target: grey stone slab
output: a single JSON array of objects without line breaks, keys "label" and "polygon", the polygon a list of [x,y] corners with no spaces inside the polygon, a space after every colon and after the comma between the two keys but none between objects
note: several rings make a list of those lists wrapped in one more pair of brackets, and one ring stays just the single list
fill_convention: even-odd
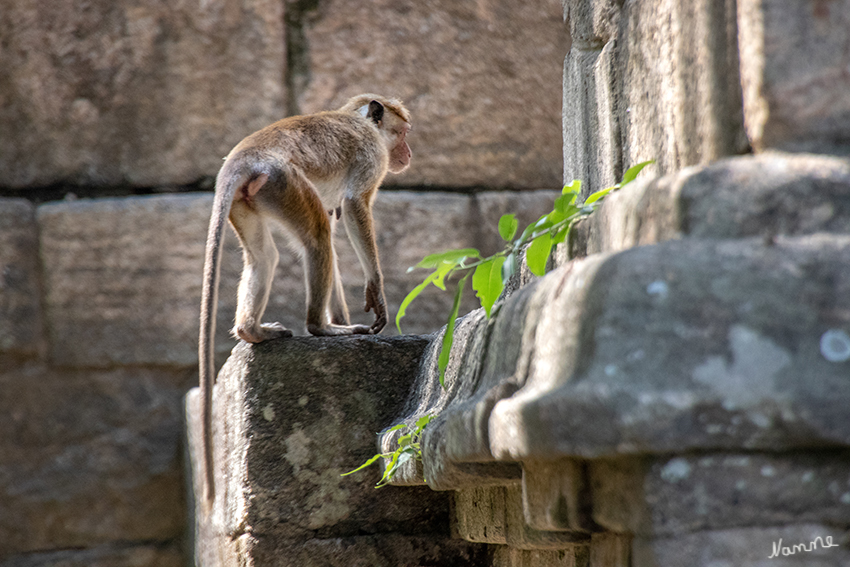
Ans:
[{"label": "grey stone slab", "polygon": [[24,199],[0,198],[0,352],[9,352],[32,356],[41,352],[44,348],[43,323],[41,307],[41,288],[39,274],[38,247],[38,236],[34,206]]},{"label": "grey stone slab", "polygon": [[820,451],[770,454],[756,453],[720,453],[637,458],[601,459],[589,462],[594,519],[608,529],[633,533],[644,538],[676,536],[697,531],[807,523],[838,526],[850,524],[850,473],[847,466],[849,455],[846,451]]},{"label": "grey stone slab", "polygon": [[[35,362],[0,370],[0,501],[0,557],[12,557],[10,565],[155,565],[156,550],[119,550],[85,553],[43,557],[36,552],[48,550],[95,548],[114,542],[146,542],[175,540],[183,534],[185,521],[180,445],[182,420],[180,399],[188,385],[195,379],[192,372],[157,369],[123,368],[102,371],[56,370]],[[162,562],[167,565],[169,554],[163,549]]]},{"label": "grey stone slab", "polygon": [[409,140],[414,156],[410,169],[390,182],[402,186],[422,186],[512,188],[557,188],[561,182],[562,161],[560,128],[561,90],[557,79],[570,42],[558,0],[529,3],[508,3],[488,0],[472,4],[441,0],[425,4],[411,0],[379,0],[353,3],[337,0],[319,4],[305,13],[302,25],[305,45],[303,86],[294,95],[302,113],[336,107],[356,92],[381,92],[402,97],[411,111],[414,128]]},{"label": "grey stone slab", "polygon": [[[595,214],[574,226],[570,252],[573,257],[630,248],[682,237],[733,238],[760,236],[769,239],[778,235],[801,235],[819,232],[850,234],[850,162],[845,159],[818,155],[769,152],[758,155],[727,158],[703,167],[691,167],[661,178],[644,177],[609,195]],[[558,253],[559,263],[567,261],[565,249]]]},{"label": "grey stone slab", "polygon": [[100,546],[87,549],[72,549],[42,552],[8,556],[0,559],[0,566],[5,567],[180,567],[185,565],[186,560],[179,544],[169,543],[141,543],[139,544],[120,544]]},{"label": "grey stone slab", "polygon": [[[496,404],[488,422],[492,455],[501,461],[576,455],[595,457],[606,455],[716,449],[783,450],[798,447],[845,445],[850,441],[845,409],[850,393],[847,377],[848,309],[844,302],[850,282],[848,236],[820,234],[807,237],[779,238],[774,245],[758,239],[725,241],[690,239],[637,248],[611,255],[596,255],[553,272],[536,287],[521,290],[516,296],[539,295],[546,309],[537,313],[535,340],[523,349],[536,355],[527,369],[517,364],[517,374],[527,376],[520,391]],[[518,321],[511,335],[517,336],[523,328]]]},{"label": "grey stone slab", "polygon": [[[45,284],[45,305],[51,356],[57,363],[86,366],[107,366],[113,364],[167,364],[185,366],[197,363],[197,329],[204,242],[213,197],[207,193],[163,196],[70,201],[45,204],[37,209]],[[532,190],[525,199],[524,193],[483,193],[475,197],[438,193],[384,191],[376,199],[374,213],[391,321],[407,293],[427,276],[426,270],[407,272],[426,255],[447,249],[469,247],[494,248],[498,245],[497,222],[502,213],[515,212],[526,223],[550,209],[553,192]],[[266,315],[268,321],[279,321],[298,334],[306,334],[303,271],[298,254],[292,252],[281,230],[272,231],[281,254]],[[237,239],[231,230],[226,231],[219,299],[216,342],[218,354],[227,353],[236,343],[229,335],[236,303],[236,289],[243,262]],[[454,295],[431,287],[412,304],[402,324],[405,332],[431,333],[445,324]],[[371,323],[374,315],[363,312],[363,271],[342,227],[338,227],[336,243],[342,275],[353,322]],[[470,286],[462,307],[466,312],[478,305]],[[32,288],[27,290],[28,301],[39,299]],[[392,324],[383,331],[388,335],[398,334]]]},{"label": "grey stone slab", "polygon": [[739,0],[740,53],[746,128],[755,148],[761,150],[770,148],[847,155],[850,145],[850,76],[847,72],[847,46],[850,36],[850,3],[845,0],[789,4],[778,0]]},{"label": "grey stone slab", "polygon": [[736,6],[734,0],[685,2],[678,0],[655,0],[647,2],[629,2],[620,13],[617,39],[618,114],[623,136],[623,168],[651,159],[658,160],[652,171],[667,174],[689,165],[705,164],[724,156],[737,154],[746,150],[748,142],[744,133],[738,58],[738,42]]},{"label": "grey stone slab", "polygon": [[[52,360],[62,365],[107,366],[118,364],[161,364],[189,366],[197,363],[197,338],[204,242],[212,201],[212,195],[179,195],[57,202],[40,206],[37,212],[41,238],[41,251],[45,284],[45,306]],[[242,262],[235,236],[231,233],[224,240],[229,241],[223,261],[217,340],[220,349],[229,350],[227,332],[232,325],[236,285]]]},{"label": "grey stone slab", "polygon": [[[743,567],[761,567],[765,566],[790,567],[838,567],[850,564],[850,555],[843,543],[846,532],[840,528],[814,524],[790,523],[783,526],[693,532],[675,537],[649,540],[636,539],[633,544],[632,566],[637,567],[679,567],[685,565],[697,567],[714,567],[718,565],[733,565]],[[787,547],[791,553],[794,545],[805,545],[809,552],[798,548],[796,552],[784,555],[781,550]],[[780,556],[773,556],[776,544],[780,549]],[[829,543],[835,547],[824,547]]]},{"label": "grey stone slab", "polygon": [[[361,336],[329,339],[295,338],[254,345],[240,344],[222,370],[215,391],[214,423],[217,460],[217,499],[211,515],[196,507],[197,547],[208,565],[234,565],[248,558],[267,565],[279,550],[287,552],[281,560],[301,565],[308,555],[320,564],[342,564],[357,557],[378,557],[376,565],[389,565],[397,550],[412,549],[426,557],[432,548],[421,541],[443,541],[437,547],[445,550],[446,558],[474,554],[474,548],[463,550],[447,541],[449,518],[448,496],[422,487],[373,489],[379,475],[376,466],[354,476],[340,477],[375,453],[376,432],[389,425],[403,403],[428,340],[413,336],[390,338]],[[186,398],[195,494],[201,495],[198,456],[197,389]],[[357,538],[368,533],[374,538]]]},{"label": "grey stone slab", "polygon": [[191,183],[204,176],[214,176],[227,152],[244,136],[282,117],[285,97],[284,70],[286,63],[283,3],[272,0],[254,0],[238,5],[232,4],[146,1],[126,4],[102,0],[88,3],[83,11],[76,1],[53,2],[48,10],[37,0],[27,0],[7,6],[0,19],[4,44],[0,59],[4,73],[0,83],[0,129],[5,133],[0,142],[0,185],[19,188],[43,186],[64,182],[87,185],[154,185]]}]

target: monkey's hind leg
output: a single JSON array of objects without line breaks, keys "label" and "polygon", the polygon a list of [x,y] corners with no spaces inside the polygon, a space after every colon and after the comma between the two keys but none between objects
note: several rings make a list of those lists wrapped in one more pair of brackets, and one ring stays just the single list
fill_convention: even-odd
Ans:
[{"label": "monkey's hind leg", "polygon": [[[331,298],[330,315],[332,324],[341,325],[350,325],[350,316],[345,297],[341,275],[339,270],[337,254],[334,246],[332,246],[333,258],[333,282]],[[332,242],[333,239],[335,220],[331,218],[331,226]]]},{"label": "monkey's hind leg", "polygon": [[[347,320],[347,310],[344,306],[341,283],[335,265],[331,222],[314,186],[297,167],[291,166],[285,172],[286,181],[275,199],[275,213],[302,245],[307,293],[307,331],[316,336],[332,336],[370,333],[370,327],[363,325],[338,324],[331,321],[331,298],[335,288],[338,296],[334,301],[333,319]],[[271,205],[271,195],[267,194],[263,204]]]},{"label": "monkey's hind leg", "polygon": [[245,202],[237,200],[233,204],[230,215],[230,221],[238,236],[243,248],[244,267],[238,288],[238,300],[235,325],[232,333],[246,342],[257,343],[270,339],[292,336],[292,332],[279,323],[261,323],[263,314],[267,305],[275,269],[279,259],[279,254],[264,218]]}]

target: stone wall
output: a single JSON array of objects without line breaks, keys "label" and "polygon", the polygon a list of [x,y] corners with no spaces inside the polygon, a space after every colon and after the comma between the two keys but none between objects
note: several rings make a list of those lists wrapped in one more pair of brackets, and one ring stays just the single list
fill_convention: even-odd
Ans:
[{"label": "stone wall", "polygon": [[[183,451],[182,397],[197,380],[197,324],[204,239],[212,198],[209,191],[222,158],[243,136],[286,115],[334,107],[357,92],[376,91],[404,98],[414,118],[412,167],[377,198],[375,214],[391,316],[420,275],[406,269],[439,248],[475,246],[492,252],[500,243],[494,224],[502,212],[517,211],[526,222],[545,211],[561,181],[560,66],[569,44],[557,0],[536,3],[532,10],[518,2],[479,1],[474,7],[368,0],[358,2],[263,0],[243,2],[42,2],[26,0],[0,9],[0,368],[0,566],[180,566],[190,559]],[[300,265],[277,234],[281,258],[267,315],[305,335],[303,277]],[[241,259],[234,234],[228,233],[219,307],[217,354],[221,363],[236,343],[229,336]],[[452,298],[435,293],[422,296],[403,323],[405,332],[430,333],[442,326]],[[352,316],[364,323],[361,269],[344,235],[337,244]],[[445,521],[411,540],[398,539],[376,518],[377,530],[404,549],[421,548],[425,560]],[[449,541],[444,547],[459,558],[469,546]],[[369,548],[368,538],[351,541],[352,553]],[[439,518],[448,518],[448,500],[442,499]],[[314,545],[341,545],[325,538]]]},{"label": "stone wall", "polygon": [[[458,320],[444,389],[439,385],[437,363],[442,334],[428,342],[404,406],[386,425],[434,415],[422,438],[422,462],[406,461],[393,481],[399,499],[425,485],[453,500],[449,525],[454,539],[487,546],[485,556],[466,556],[487,567],[840,566],[850,564],[850,426],[850,161],[847,157],[847,6],[841,2],[804,2],[791,8],[771,1],[716,2],[569,0],[563,2],[573,41],[564,69],[564,158],[566,179],[583,178],[586,192],[615,182],[626,167],[648,158],[658,162],[635,182],[608,197],[594,215],[575,226],[569,241],[557,249],[548,275],[536,279],[523,269],[502,298],[495,319],[477,310]],[[256,527],[259,544],[219,556],[219,565],[270,564],[263,551],[291,545],[291,538],[268,527],[267,515],[282,518],[274,493],[255,480],[285,474],[296,452],[287,444],[281,464],[261,461],[263,446],[240,443],[241,458],[218,471],[245,506],[223,523],[225,501],[216,502],[216,514],[197,516],[201,547],[223,545]],[[284,438],[301,430],[299,413],[269,425],[254,414],[265,404],[287,404],[287,395],[262,385],[281,378],[273,369],[299,359],[289,344],[276,343],[238,353],[223,375],[238,391],[217,387],[218,415],[227,415],[256,390],[237,435],[219,434],[221,450],[259,434]],[[344,543],[319,556],[321,564],[345,563]],[[392,451],[404,430],[382,432],[379,448]],[[407,556],[415,565],[435,562],[413,551]],[[385,557],[370,564],[396,566],[400,559]],[[369,436],[361,442],[364,456],[371,452]],[[302,539],[288,557],[296,556],[309,539]],[[317,449],[304,462],[326,459]]]}]

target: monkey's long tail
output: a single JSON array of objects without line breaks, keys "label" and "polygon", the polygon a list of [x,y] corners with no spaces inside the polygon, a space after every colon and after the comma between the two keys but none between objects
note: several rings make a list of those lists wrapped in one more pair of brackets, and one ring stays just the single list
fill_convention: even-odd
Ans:
[{"label": "monkey's long tail", "polygon": [[[199,381],[201,400],[201,449],[204,472],[204,502],[207,510],[211,509],[215,496],[212,433],[212,403],[214,379],[214,343],[221,259],[223,246],[224,230],[236,191],[250,179],[249,173],[230,175],[220,175],[217,183],[205,250],[205,261],[203,277],[199,337]],[[228,179],[223,185],[219,182],[223,179]]]}]

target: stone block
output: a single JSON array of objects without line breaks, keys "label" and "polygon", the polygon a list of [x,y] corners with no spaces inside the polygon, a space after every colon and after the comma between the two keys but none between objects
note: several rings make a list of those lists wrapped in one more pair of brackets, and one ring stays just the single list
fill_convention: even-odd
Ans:
[{"label": "stone block", "polygon": [[[760,236],[769,239],[778,235],[802,235],[823,232],[850,234],[850,162],[845,159],[812,155],[769,152],[760,155],[727,158],[707,166],[691,167],[662,178],[643,177],[607,197],[600,208],[593,216],[578,223],[573,229],[570,254],[574,257],[629,248],[681,237],[720,238],[738,238]],[[564,249],[558,252],[558,263],[569,261]]]},{"label": "stone block", "polygon": [[506,507],[505,491],[504,487],[481,487],[454,491],[453,524],[453,536],[472,542],[477,542],[503,545],[507,543]]},{"label": "stone block", "polygon": [[[213,199],[209,193],[60,202],[43,205],[36,212],[41,233],[47,318],[51,355],[57,363],[88,366],[107,366],[113,364],[151,364],[194,365],[197,359],[197,327],[205,234]],[[374,214],[391,322],[383,334],[397,335],[392,323],[404,296],[427,276],[426,270],[406,271],[429,254],[447,249],[474,246],[494,250],[498,246],[497,221],[504,212],[517,212],[521,221],[530,222],[551,207],[553,192],[539,191],[506,194],[484,193],[476,197],[449,194],[383,191],[376,200]],[[305,297],[303,271],[298,255],[291,252],[282,231],[272,230],[281,254],[265,319],[279,321],[299,334],[305,334]],[[229,335],[236,306],[236,290],[242,266],[241,254],[235,233],[227,229],[220,287],[216,342],[218,354],[227,353],[236,343]],[[429,333],[441,328],[451,310],[453,295],[431,287],[413,303],[403,321],[404,332]],[[363,271],[342,226],[337,229],[336,247],[353,322],[372,323],[373,313],[363,313]],[[461,305],[465,313],[478,305],[470,286]]]},{"label": "stone block", "polygon": [[0,59],[4,74],[0,82],[0,130],[17,134],[0,138],[0,185],[20,188],[68,182],[87,185],[138,185],[183,184],[216,174],[223,156],[244,136],[283,116],[285,55],[283,3],[270,0],[250,0],[244,4],[143,1],[131,5],[103,0],[87,3],[85,10],[72,0],[52,3],[48,11],[37,0],[28,0],[6,7],[0,20],[4,44]]},{"label": "stone block", "polygon": [[800,524],[844,525],[850,523],[850,474],[847,469],[847,451],[816,451],[773,454],[722,453],[638,458],[603,459],[591,461],[589,469],[593,495],[593,513],[595,521],[609,529],[633,533],[642,538],[668,537],[707,530]]},{"label": "stone block", "polygon": [[650,2],[631,2],[621,11],[617,39],[617,110],[623,142],[623,168],[651,159],[658,161],[651,171],[670,174],[688,165],[705,164],[727,155],[734,155],[746,150],[747,140],[744,133],[738,58],[738,40],[735,0],[713,1],[654,0]]},{"label": "stone block", "polygon": [[[197,364],[197,338],[204,242],[212,201],[212,195],[170,195],[165,196],[59,202],[39,206],[37,213],[41,234],[46,310],[52,360],[62,365],[107,366],[118,364],[160,364],[189,366]],[[217,343],[220,349],[229,350],[227,332],[232,327],[236,285],[242,262],[235,236],[230,232],[222,266],[221,302],[219,309]]]},{"label": "stone block", "polygon": [[622,3],[617,0],[562,0],[565,19],[569,21],[573,45],[578,45],[584,48],[599,48],[617,35],[620,13],[622,9]]},{"label": "stone block", "polygon": [[[688,450],[739,449],[780,451],[794,448],[850,444],[843,401],[850,393],[845,369],[850,355],[850,321],[844,299],[850,287],[850,242],[847,235],[818,235],[778,239],[774,244],[755,239],[733,241],[689,239],[636,248],[615,254],[595,255],[552,272],[536,286],[522,290],[505,305],[531,295],[546,311],[532,311],[537,322],[533,341],[521,348],[524,353],[536,353],[530,364],[519,357],[513,379],[523,384],[511,397],[497,401],[489,418],[489,446],[496,460],[554,459],[560,456],[595,457],[622,454],[680,452]],[[509,336],[528,332],[518,320]]]},{"label": "stone block", "polygon": [[187,564],[179,544],[161,544],[149,543],[134,545],[118,544],[95,547],[87,549],[74,549],[23,554],[0,558],[0,567],[181,567]]},{"label": "stone block", "polygon": [[[673,537],[646,540],[636,539],[633,544],[632,565],[636,567],[679,567],[684,565],[696,567],[715,567],[719,565],[734,565],[738,567],[762,567],[766,565],[782,567],[836,567],[850,564],[850,553],[843,543],[846,533],[843,528],[803,523],[790,523],[783,526],[777,526],[694,532]],[[793,545],[804,545],[812,551],[804,551],[800,548],[793,552]],[[775,546],[779,546],[779,556],[774,556]],[[782,551],[783,547],[790,549],[787,556]],[[827,547],[829,541],[834,547]]]},{"label": "stone block", "polygon": [[494,567],[587,567],[589,558],[587,546],[581,546],[573,549],[555,550],[522,550],[502,545],[493,547],[492,559],[490,565]]},{"label": "stone block", "polygon": [[741,71],[746,129],[754,147],[758,150],[771,148],[798,151],[847,154],[850,148],[850,75],[847,71],[848,63],[847,45],[850,40],[850,2],[843,0],[827,2],[797,2],[789,4],[780,0],[738,0]]},{"label": "stone block", "polygon": [[523,488],[518,485],[502,487],[478,488],[455,491],[454,534],[468,541],[507,545],[514,549],[526,549],[530,550],[551,549],[574,551],[580,548],[586,549],[590,544],[590,534],[566,530],[538,530],[528,525],[524,518],[523,507]]},{"label": "stone block", "polygon": [[[54,370],[36,363],[4,368],[0,377],[0,475],[0,557],[12,557],[10,565],[154,565],[160,554],[154,549],[134,549],[91,551],[91,555],[42,555],[37,551],[94,547],[112,542],[170,541],[180,537],[185,529],[185,512],[180,454],[181,425],[180,398],[194,376],[192,372],[126,368],[102,371]],[[169,564],[163,548],[162,564]]]},{"label": "stone block", "polygon": [[43,325],[40,301],[41,284],[39,279],[38,250],[38,236],[34,207],[26,199],[0,199],[0,353],[11,352],[30,356],[40,353],[43,347]]},{"label": "stone block", "polygon": [[565,61],[563,89],[564,184],[576,179],[582,180],[581,196],[585,198],[594,191],[613,185],[622,177],[623,170],[620,125],[616,112],[617,106],[615,44],[610,41],[601,50],[583,49],[574,44]]},{"label": "stone block", "polygon": [[561,122],[561,89],[552,78],[560,75],[563,58],[570,45],[562,20],[562,10],[558,0],[521,4],[487,0],[470,5],[444,0],[425,4],[411,0],[374,0],[354,3],[331,0],[305,13],[302,22],[303,89],[294,94],[301,113],[336,107],[358,92],[379,92],[401,97],[411,110],[414,129],[409,138],[414,156],[409,171],[389,183],[406,186],[490,187],[495,188],[557,188],[562,181]]},{"label": "stone block", "polygon": [[577,548],[587,548],[590,543],[590,535],[581,531],[559,530],[555,531],[543,530],[538,530],[528,525],[525,519],[523,507],[523,487],[516,485],[503,488],[505,499],[506,531],[506,541],[509,546],[516,549],[526,549],[530,550],[547,549],[569,550]]},{"label": "stone block", "polygon": [[[383,538],[397,532],[411,537],[404,545],[413,546],[424,558],[432,547],[417,542],[417,538],[448,539],[449,509],[447,496],[423,487],[373,489],[379,475],[376,467],[346,478],[339,475],[356,467],[375,453],[376,432],[389,425],[401,406],[428,340],[413,336],[390,338],[361,336],[340,338],[296,338],[251,345],[241,343],[226,364],[216,385],[214,410],[215,450],[218,457],[216,501],[212,514],[206,514],[200,506],[196,507],[197,547],[205,565],[236,565],[237,556],[266,566],[277,553],[285,550],[284,565],[301,565],[313,546],[329,561],[321,564],[341,565],[355,557],[380,556]],[[186,400],[195,494],[201,495],[200,463],[198,457],[197,390],[193,390]],[[460,548],[444,542],[447,557],[460,556]],[[384,558],[375,565],[395,565]],[[374,539],[357,539],[361,534],[371,534]]]},{"label": "stone block", "polygon": [[547,531],[562,531],[566,530],[591,531],[596,530],[589,515],[587,476],[584,464],[580,460],[570,459],[563,459],[552,461],[528,461],[523,463],[522,497],[525,522],[533,529]]},{"label": "stone block", "polygon": [[486,564],[487,550],[484,545],[474,545],[437,536],[408,536],[397,534],[376,534],[341,538],[312,539],[305,542],[259,551],[252,556],[254,566],[283,567],[392,567],[412,565],[448,565],[460,567],[479,567]]}]

